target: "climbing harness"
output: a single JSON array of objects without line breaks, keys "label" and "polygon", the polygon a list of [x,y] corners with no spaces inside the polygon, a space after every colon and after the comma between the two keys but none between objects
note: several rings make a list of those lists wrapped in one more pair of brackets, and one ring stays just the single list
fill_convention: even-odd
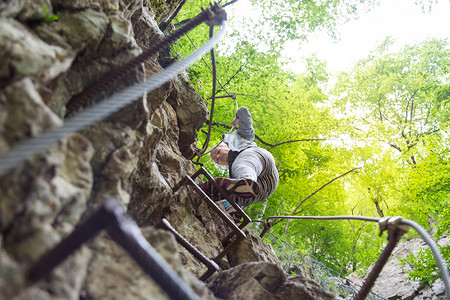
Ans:
[{"label": "climbing harness", "polygon": [[[74,116],[67,119],[61,127],[57,127],[45,132],[40,135],[19,143],[11,148],[8,152],[0,156],[0,176],[4,175],[12,169],[18,166],[33,155],[40,153],[52,145],[61,140],[68,135],[74,133],[83,129],[95,122],[103,119],[160,86],[187,68],[201,57],[208,51],[221,39],[225,32],[226,28],[224,21],[222,27],[217,34],[216,34],[197,50],[186,58],[171,65],[161,72],[150,77],[144,82],[138,83],[123,90],[118,92],[102,102],[87,108]],[[223,13],[219,16],[223,19]]]}]

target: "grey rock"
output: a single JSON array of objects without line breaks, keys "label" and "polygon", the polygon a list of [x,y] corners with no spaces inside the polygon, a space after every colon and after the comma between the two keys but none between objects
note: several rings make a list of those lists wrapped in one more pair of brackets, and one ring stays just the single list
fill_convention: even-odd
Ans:
[{"label": "grey rock", "polygon": [[55,7],[57,5],[61,6],[65,8],[69,8],[76,9],[86,8],[93,4],[94,2],[98,2],[95,0],[51,0],[55,3]]},{"label": "grey rock", "polygon": [[[373,292],[387,299],[412,299],[416,300],[429,299],[445,299],[444,289],[442,279],[438,279],[432,286],[423,286],[417,281],[412,281],[407,279],[408,275],[407,272],[411,270],[409,265],[402,266],[399,261],[399,258],[405,258],[411,253],[416,253],[422,249],[429,248],[422,239],[411,239],[407,240],[401,241],[394,250],[389,260],[383,268],[372,289]],[[351,274],[348,278],[362,286],[363,280],[355,274]],[[447,245],[449,240],[448,237],[443,237],[437,243],[441,245]]]},{"label": "grey rock", "polygon": [[174,89],[167,101],[171,104],[176,112],[178,126],[180,130],[180,138],[178,141],[179,148],[183,156],[187,158],[192,158],[197,151],[197,136],[198,132],[206,120],[208,113],[205,103],[203,100],[195,90],[193,86],[189,81],[185,72],[173,79],[174,85]]},{"label": "grey rock", "polygon": [[27,165],[26,172],[21,168],[16,169],[10,176],[2,178],[0,182],[0,193],[2,197],[0,218],[2,229],[9,228],[4,240],[4,246],[17,260],[28,262],[32,261],[59,241],[61,235],[72,231],[79,220],[86,207],[86,202],[91,190],[93,179],[89,161],[92,156],[93,151],[87,140],[79,135],[72,135],[65,141],[58,144],[51,148],[37,160]]},{"label": "grey rock", "polygon": [[38,21],[44,19],[44,17],[49,16],[53,13],[53,10],[51,0],[9,0],[0,2],[0,17],[10,17],[19,19],[21,21]]},{"label": "grey rock", "polygon": [[44,17],[50,16],[53,12],[52,3],[51,5],[51,0],[18,0],[23,3],[22,8],[20,12],[17,17],[21,21],[35,21],[44,19]]},{"label": "grey rock", "polygon": [[24,2],[26,2],[23,0],[7,0],[0,2],[0,17],[4,18],[11,17],[13,18],[17,16],[20,11],[22,10]]},{"label": "grey rock", "polygon": [[[25,279],[22,272],[20,265],[13,259],[11,257],[4,249],[0,249],[0,299],[11,299],[12,297],[20,292],[25,284]],[[0,241],[1,243],[1,236]]]},{"label": "grey rock", "polygon": [[106,31],[109,21],[108,17],[102,12],[91,9],[86,9],[74,12],[62,10],[58,15],[58,22],[43,23],[35,28],[36,33],[38,34],[40,38],[50,44],[54,45],[77,52],[85,49],[90,53],[96,53]]},{"label": "grey rock", "polygon": [[103,55],[110,56],[115,53],[124,48],[129,44],[130,48],[136,46],[132,44],[135,43],[134,38],[132,38],[131,33],[132,28],[130,21],[122,18],[117,15],[110,15],[109,18],[109,23],[106,29],[105,37],[99,47],[99,51]]},{"label": "grey rock", "polygon": [[[127,253],[109,239],[107,235],[102,235],[95,240],[92,246],[94,253],[89,269],[86,288],[86,296],[96,299],[148,299],[149,295],[154,299],[169,299],[165,292],[150,278],[140,269]],[[176,251],[176,243],[174,239],[169,233],[162,230],[156,230],[153,228],[145,228],[143,231],[144,236],[150,241],[158,252],[193,289],[200,297],[200,299],[215,299],[211,292],[197,279],[191,274],[182,268],[180,263],[180,259]],[[109,273],[109,277],[104,275]]]},{"label": "grey rock", "polygon": [[209,281],[208,285],[217,297],[224,299],[309,299],[334,299],[333,295],[323,290],[317,282],[298,276],[287,277],[283,271],[278,265],[267,262],[254,262],[239,265],[230,269],[214,275]]},{"label": "grey rock", "polygon": [[278,258],[270,245],[265,243],[261,238],[254,233],[248,230],[245,230],[246,238],[238,244],[239,245],[228,254],[228,260],[231,267],[250,262],[271,262],[276,264],[280,264]]},{"label": "grey rock", "polygon": [[55,45],[50,45],[41,40],[39,37],[22,24],[12,19],[4,18],[0,18],[0,39],[2,42],[0,45],[0,54],[2,58],[2,63],[0,67],[0,88],[12,80],[19,79],[27,76],[42,82],[46,82],[54,78],[67,70],[70,66],[74,58],[74,52]]},{"label": "grey rock", "polygon": [[4,103],[0,103],[2,111],[6,113],[2,126],[4,127],[4,139],[10,144],[14,144],[23,139],[35,136],[48,129],[62,125],[62,120],[57,117],[44,103],[30,78],[25,78],[10,85],[4,89],[3,93],[6,100]]}]

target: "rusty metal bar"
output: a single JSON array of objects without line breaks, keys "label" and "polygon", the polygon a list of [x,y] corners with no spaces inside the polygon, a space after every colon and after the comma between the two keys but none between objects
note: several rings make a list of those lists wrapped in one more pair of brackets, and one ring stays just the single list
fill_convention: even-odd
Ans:
[{"label": "rusty metal bar", "polygon": [[208,180],[214,184],[214,185],[219,191],[229,202],[244,219],[244,224],[245,222],[244,228],[249,222],[250,224],[251,220],[249,216],[244,212],[240,206],[236,204],[234,200],[219,186],[215,180],[209,173],[205,168],[201,167],[199,170]]},{"label": "rusty metal bar", "polygon": [[206,201],[207,205],[208,205],[229,225],[236,235],[239,235],[245,238],[245,233],[241,231],[237,225],[220,209],[216,203],[209,198],[206,194],[195,182],[191,177],[187,176],[188,180],[188,183],[191,184],[198,194]]},{"label": "rusty metal bar", "polygon": [[220,267],[213,261],[208,258],[202,253],[179,233],[172,226],[167,219],[163,218],[157,226],[158,227],[165,229],[173,233],[177,241],[186,249],[196,258],[201,262],[207,266],[208,270],[199,278],[203,281],[207,279],[215,272],[220,270]]},{"label": "rusty metal bar", "polygon": [[[175,192],[185,184],[190,184],[206,203],[231,227],[232,231],[223,239],[221,241],[224,246],[224,250],[213,259],[216,262],[220,261],[225,255],[239,244],[246,236],[242,229],[251,222],[250,218],[234,200],[219,186],[215,180],[203,166],[203,164],[198,162],[193,163],[201,167],[191,176],[186,175],[180,182],[176,184],[173,190]],[[210,181],[223,197],[229,201],[229,202],[244,219],[244,221],[238,226],[229,218],[225,212],[220,209],[217,205],[197,184],[194,180],[200,175],[203,175]],[[236,236],[235,240],[231,241],[234,236]],[[201,277],[208,275],[206,274]]]},{"label": "rusty metal bar", "polygon": [[231,243],[228,244],[223,251],[216,256],[213,260],[217,262],[221,260],[224,256],[238,245],[245,237],[246,236],[240,236],[236,235],[236,240]]},{"label": "rusty metal bar", "polygon": [[[173,189],[173,191],[177,191],[184,184],[190,184],[206,203],[231,227],[232,231],[223,239],[221,241],[224,246],[224,250],[213,259],[216,262],[220,261],[225,255],[240,243],[246,236],[242,230],[251,220],[248,216],[217,183],[213,177],[204,168],[202,163],[194,163],[200,167],[192,176],[186,175]],[[200,175],[203,175],[218,189],[220,194],[224,196],[243,217],[244,221],[238,226],[229,218],[225,212],[220,209],[217,205],[197,184],[194,179]],[[202,278],[211,275],[205,273]],[[236,237],[235,241],[231,241],[234,236]]]},{"label": "rusty metal bar", "polygon": [[[221,186],[219,186],[215,180],[203,166],[202,164],[200,168],[192,177],[192,179],[195,179],[200,174],[204,175],[207,179],[209,181],[219,190],[219,192],[236,210],[244,219],[244,221],[237,228],[242,229],[251,222],[251,220],[249,216],[244,212],[240,206],[236,204],[234,200],[223,190]],[[230,232],[221,242],[224,244],[233,237],[234,233]],[[224,216],[228,218],[228,216],[221,211],[221,212]],[[212,200],[208,197],[207,201],[211,201]],[[235,224],[234,221],[233,224]]]},{"label": "rusty metal bar", "polygon": [[181,187],[187,183],[188,179],[189,178],[185,177],[173,187],[172,190],[173,193],[177,192]]},{"label": "rusty metal bar", "polygon": [[[221,98],[225,98],[229,97],[234,99],[236,98],[235,94],[228,94],[230,95],[217,96],[213,97],[217,99]],[[212,97],[207,98],[210,99],[212,99]]]},{"label": "rusty metal bar", "polygon": [[271,221],[267,220],[263,222],[263,230],[260,235],[260,238],[263,238],[266,233],[270,230],[273,225],[273,223]]},{"label": "rusty metal bar", "polygon": [[102,229],[106,229],[111,238],[129,253],[143,271],[153,279],[167,294],[171,299],[198,299],[198,297],[193,291],[178,275],[159,254],[147,241],[143,236],[138,226],[130,217],[125,214],[125,209],[120,202],[112,198],[110,198],[95,212],[83,222],[77,226],[73,232],[65,238],[55,247],[43,255],[28,271],[27,276],[29,283],[33,283],[45,277],[53,269],[83,244],[98,234]]},{"label": "rusty metal bar", "polygon": [[388,242],[385,248],[379,257],[370,273],[364,282],[363,285],[357,294],[355,295],[354,300],[361,300],[365,299],[368,294],[373,286],[382,269],[386,263],[389,257],[402,236],[405,232],[399,229],[394,229],[388,233]]}]

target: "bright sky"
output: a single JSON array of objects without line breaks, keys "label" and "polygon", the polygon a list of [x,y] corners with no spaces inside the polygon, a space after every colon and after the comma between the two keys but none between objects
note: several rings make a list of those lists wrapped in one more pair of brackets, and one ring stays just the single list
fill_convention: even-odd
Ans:
[{"label": "bright sky", "polygon": [[[292,71],[300,73],[304,71],[303,58],[316,52],[320,59],[327,61],[329,71],[333,72],[349,70],[355,62],[367,56],[370,51],[374,49],[389,35],[394,38],[396,50],[407,44],[413,44],[424,40],[430,37],[445,38],[450,38],[450,0],[440,0],[434,7],[431,13],[423,13],[420,7],[415,5],[413,0],[381,0],[380,5],[358,19],[337,27],[340,37],[340,41],[334,41],[323,33],[311,36],[310,41],[301,45],[295,42],[285,44],[286,54],[295,59],[296,63],[292,65]],[[240,0],[235,4],[241,2],[242,7],[248,7],[247,0]],[[249,9],[237,9],[242,12],[248,13]]]}]

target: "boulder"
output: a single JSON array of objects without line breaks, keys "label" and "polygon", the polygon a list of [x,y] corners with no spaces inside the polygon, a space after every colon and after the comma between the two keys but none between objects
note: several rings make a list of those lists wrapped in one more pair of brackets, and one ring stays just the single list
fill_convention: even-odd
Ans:
[{"label": "boulder", "polygon": [[45,82],[55,78],[55,77],[68,70],[75,56],[75,52],[56,45],[51,45],[43,41],[33,32],[28,28],[16,20],[7,18],[0,18],[0,41],[0,54],[2,58],[2,63],[0,66],[0,87],[15,80],[25,77],[30,77],[38,81]]},{"label": "boulder", "polygon": [[246,238],[239,243],[227,256],[229,262],[232,267],[242,264],[252,262],[271,262],[275,264],[279,264],[279,260],[271,246],[263,241],[258,235],[249,230],[243,230],[246,234]]},{"label": "boulder", "polygon": [[223,299],[264,299],[268,300],[283,299],[335,299],[333,295],[323,290],[317,282],[300,276],[292,276],[288,277],[278,265],[267,262],[253,262],[239,265],[230,269],[214,275],[209,281],[208,285],[214,293],[216,297]]}]

